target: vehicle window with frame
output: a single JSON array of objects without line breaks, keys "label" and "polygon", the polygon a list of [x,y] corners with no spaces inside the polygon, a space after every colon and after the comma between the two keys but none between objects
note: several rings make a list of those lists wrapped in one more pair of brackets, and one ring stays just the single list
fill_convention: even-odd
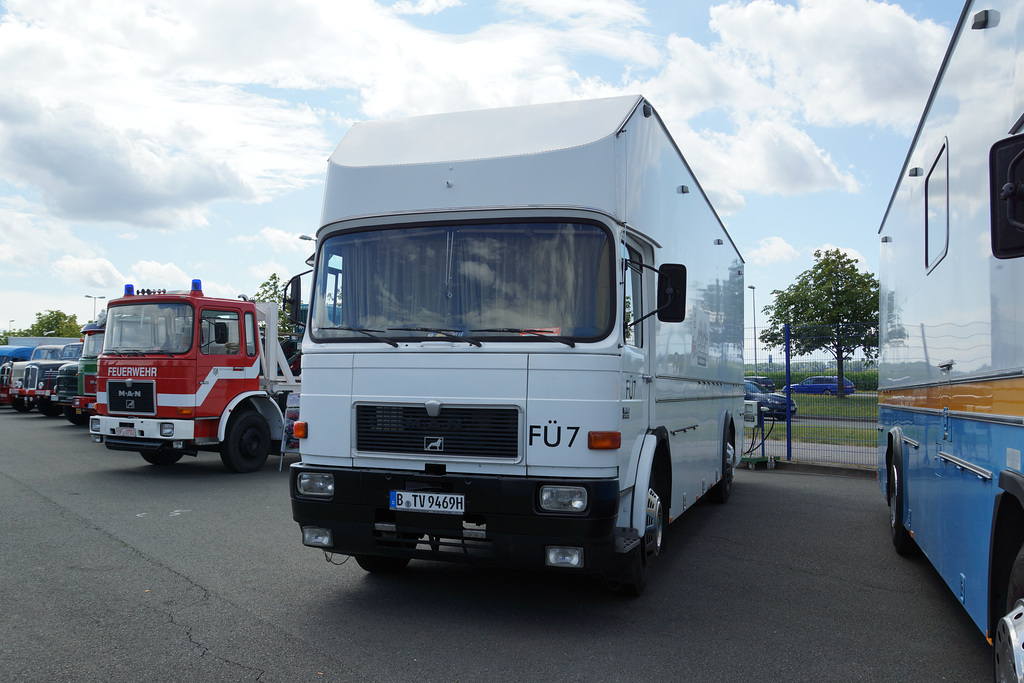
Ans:
[{"label": "vehicle window with frame", "polygon": [[252,357],[257,355],[257,346],[256,342],[257,336],[255,317],[252,313],[246,312],[245,317],[246,343],[246,350],[247,356]]},{"label": "vehicle window with frame", "polygon": [[623,325],[624,343],[636,347],[643,347],[643,324],[633,326],[632,322],[643,315],[643,292],[642,257],[639,251],[627,245],[622,244],[624,296]]},{"label": "vehicle window with frame", "polygon": [[949,230],[948,225],[948,166],[947,143],[943,145],[926,179],[925,262],[926,270],[929,274],[947,254]]},{"label": "vehicle window with frame", "polygon": [[200,352],[205,355],[237,355],[239,351],[239,316],[237,311],[208,310],[202,311],[200,326]]}]

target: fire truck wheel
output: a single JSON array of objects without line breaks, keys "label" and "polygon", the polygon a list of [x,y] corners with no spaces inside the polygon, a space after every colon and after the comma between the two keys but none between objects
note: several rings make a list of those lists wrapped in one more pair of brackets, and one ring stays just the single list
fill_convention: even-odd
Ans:
[{"label": "fire truck wheel", "polygon": [[221,448],[221,458],[226,468],[233,472],[242,473],[254,472],[262,468],[269,455],[271,444],[270,431],[265,419],[258,412],[250,411],[238,416],[229,427],[227,437]]},{"label": "fire truck wheel", "polygon": [[48,417],[55,417],[61,415],[63,412],[63,407],[55,404],[52,400],[46,399],[41,399],[38,404],[38,408],[39,412]]},{"label": "fire truck wheel", "polygon": [[182,458],[184,454],[179,452],[167,452],[163,451],[153,452],[140,451],[140,455],[150,464],[158,466],[169,466],[175,464]]},{"label": "fire truck wheel", "polygon": [[20,398],[14,398],[11,404],[13,409],[18,412],[29,412],[31,408],[24,399]]},{"label": "fire truck wheel", "polygon": [[89,421],[89,414],[82,412],[78,412],[73,408],[69,406],[65,406],[63,410],[64,417],[70,422],[75,425],[82,426],[87,425]]},{"label": "fire truck wheel", "polygon": [[398,572],[405,568],[409,562],[409,558],[392,557],[388,556],[356,555],[355,558],[358,565],[367,572],[379,574],[385,574]]}]

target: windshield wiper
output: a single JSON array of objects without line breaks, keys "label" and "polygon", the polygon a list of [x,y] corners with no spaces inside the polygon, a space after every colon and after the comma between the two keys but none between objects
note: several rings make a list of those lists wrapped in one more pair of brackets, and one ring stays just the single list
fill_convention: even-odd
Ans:
[{"label": "windshield wiper", "polygon": [[414,327],[390,327],[389,331],[427,332],[438,334],[445,338],[457,341],[462,341],[477,347],[482,347],[482,345],[478,340],[456,334],[459,330],[440,328]]},{"label": "windshield wiper", "polygon": [[469,332],[507,333],[510,334],[528,334],[563,343],[572,348],[575,348],[575,342],[562,336],[527,328],[492,328],[490,329],[474,329]]},{"label": "windshield wiper", "polygon": [[143,356],[147,354],[141,350],[133,349],[122,349],[120,350],[115,350],[107,351],[107,353],[111,353],[115,354],[119,356]]},{"label": "windshield wiper", "polygon": [[347,331],[360,333],[382,343],[386,343],[396,348],[400,345],[394,340],[374,333],[380,333],[384,330],[374,330],[361,328],[347,327],[324,327],[319,329],[324,330]]}]

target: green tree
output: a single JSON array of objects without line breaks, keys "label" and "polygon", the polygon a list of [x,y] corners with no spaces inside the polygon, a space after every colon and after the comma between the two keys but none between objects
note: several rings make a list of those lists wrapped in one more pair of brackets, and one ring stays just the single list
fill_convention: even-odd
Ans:
[{"label": "green tree", "polygon": [[835,358],[840,387],[844,380],[844,362],[851,359],[856,350],[861,349],[868,359],[876,358],[878,349],[878,324],[879,282],[873,275],[861,272],[857,267],[857,260],[847,256],[837,249],[815,251],[813,267],[799,275],[795,283],[784,290],[773,290],[774,302],[762,309],[768,317],[768,325],[759,338],[762,343],[779,347],[785,344],[785,323],[790,324],[790,340],[794,354],[806,354],[819,350],[826,350]]},{"label": "green tree", "polygon": [[33,336],[40,337],[44,336],[65,337],[79,337],[82,325],[77,320],[77,316],[73,315],[69,316],[61,311],[49,310],[36,314],[36,322],[17,336]]},{"label": "green tree", "polygon": [[278,305],[278,322],[279,336],[283,336],[294,333],[293,327],[284,312],[282,305],[284,290],[286,285],[276,273],[272,273],[269,278],[260,285],[257,291],[251,298],[254,301],[269,303],[274,303]]}]

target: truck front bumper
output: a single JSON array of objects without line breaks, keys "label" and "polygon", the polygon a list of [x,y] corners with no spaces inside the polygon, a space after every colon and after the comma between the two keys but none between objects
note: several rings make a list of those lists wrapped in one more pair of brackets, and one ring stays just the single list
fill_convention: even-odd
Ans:
[{"label": "truck front bumper", "polygon": [[[621,568],[629,557],[616,549],[616,525],[620,487],[616,479],[572,480],[457,474],[429,475],[421,472],[331,468],[297,463],[291,467],[290,484],[293,518],[304,530],[316,530],[316,542],[306,544],[339,554],[386,556],[492,565],[541,568],[552,565],[549,559],[551,549],[579,550],[580,562],[573,571],[609,573]],[[391,491],[439,492],[464,495],[466,508],[460,515],[391,510]],[[588,507],[580,513],[551,512],[540,509],[539,492],[544,484],[583,486],[588,492]],[[302,473],[328,473],[334,476],[334,492],[330,500],[299,494],[296,481]],[[329,531],[329,538],[318,530]]]},{"label": "truck front bumper", "polygon": [[194,422],[186,420],[127,417],[93,416],[90,420],[90,431],[93,441],[97,443],[103,442],[108,449],[115,450],[139,452],[176,451],[194,455],[197,451],[194,439]]}]

